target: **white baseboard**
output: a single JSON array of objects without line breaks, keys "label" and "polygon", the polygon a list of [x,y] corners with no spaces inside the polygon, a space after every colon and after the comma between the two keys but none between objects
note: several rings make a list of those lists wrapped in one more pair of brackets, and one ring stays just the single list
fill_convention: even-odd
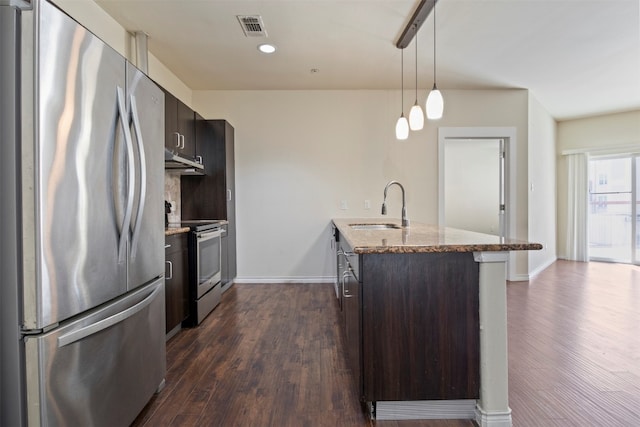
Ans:
[{"label": "white baseboard", "polygon": [[476,401],[475,399],[468,400],[442,400],[420,401],[379,401],[375,403],[375,420],[410,420],[433,419],[474,419],[475,415]]},{"label": "white baseboard", "polygon": [[523,281],[529,281],[544,270],[557,261],[558,258],[550,258],[543,264],[527,274],[515,274],[511,277],[508,277],[507,280],[512,282]]},{"label": "white baseboard", "polygon": [[313,277],[297,276],[290,276],[286,277],[237,277],[234,279],[234,283],[247,284],[265,284],[288,283],[301,283],[310,284],[329,283],[333,284],[336,280],[336,276],[319,276]]},{"label": "white baseboard", "polygon": [[511,427],[512,425],[511,409],[509,407],[507,411],[492,411],[488,412],[483,410],[478,406],[476,406],[475,413],[475,420],[480,427]]},{"label": "white baseboard", "polygon": [[547,260],[547,261],[531,272],[529,273],[529,277],[532,278],[536,276],[554,263],[558,259],[554,258],[551,258]]},{"label": "white baseboard", "polygon": [[528,274],[515,274],[507,278],[507,281],[513,282],[524,281],[529,281],[530,277]]}]

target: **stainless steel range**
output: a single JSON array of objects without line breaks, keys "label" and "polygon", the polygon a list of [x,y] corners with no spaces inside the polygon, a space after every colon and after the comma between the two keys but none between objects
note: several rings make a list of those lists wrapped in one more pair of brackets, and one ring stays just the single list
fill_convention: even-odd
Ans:
[{"label": "stainless steel range", "polygon": [[223,221],[211,220],[186,220],[181,222],[182,226],[190,227],[189,242],[189,316],[182,324],[186,327],[196,326],[221,302],[221,241]]}]

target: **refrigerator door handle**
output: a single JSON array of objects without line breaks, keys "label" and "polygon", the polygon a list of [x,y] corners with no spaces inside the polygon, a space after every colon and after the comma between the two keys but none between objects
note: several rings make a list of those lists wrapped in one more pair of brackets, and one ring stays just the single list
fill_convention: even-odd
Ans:
[{"label": "refrigerator door handle", "polygon": [[127,319],[144,309],[153,301],[158,293],[164,290],[164,286],[157,286],[146,298],[134,305],[116,314],[92,324],[64,335],[58,336],[58,347],[64,347],[110,327]]},{"label": "refrigerator door handle", "polygon": [[132,115],[133,127],[136,135],[139,158],[140,178],[140,191],[139,200],[135,224],[133,230],[131,245],[131,252],[130,257],[133,259],[136,255],[144,209],[146,203],[147,181],[146,154],[145,154],[140,122],[137,107],[136,100],[134,95],[130,95],[131,115]]},{"label": "refrigerator door handle", "polygon": [[127,154],[127,193],[126,206],[119,238],[118,260],[119,264],[125,262],[126,246],[133,208],[133,203],[135,183],[135,175],[133,146],[129,129],[128,121],[128,117],[126,113],[124,90],[118,86],[117,88],[118,106],[119,114],[126,144]]}]

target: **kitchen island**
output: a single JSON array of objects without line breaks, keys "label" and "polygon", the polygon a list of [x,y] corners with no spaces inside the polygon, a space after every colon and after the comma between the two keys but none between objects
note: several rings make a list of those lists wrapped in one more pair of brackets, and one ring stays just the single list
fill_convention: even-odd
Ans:
[{"label": "kitchen island", "polygon": [[506,262],[510,250],[540,250],[542,245],[472,232],[423,224],[401,227],[399,220],[363,219],[334,219],[337,258],[338,294],[342,311],[348,358],[361,397],[374,419],[426,419],[463,418],[474,419],[482,426],[511,426],[511,416],[508,404],[506,306]]}]

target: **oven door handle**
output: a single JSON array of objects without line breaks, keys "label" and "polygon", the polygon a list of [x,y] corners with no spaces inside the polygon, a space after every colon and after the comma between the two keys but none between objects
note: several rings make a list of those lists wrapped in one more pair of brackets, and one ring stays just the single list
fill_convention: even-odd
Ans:
[{"label": "oven door handle", "polygon": [[213,239],[219,237],[221,237],[222,233],[222,229],[217,229],[212,231],[200,232],[196,233],[196,235],[198,242],[202,242]]}]

